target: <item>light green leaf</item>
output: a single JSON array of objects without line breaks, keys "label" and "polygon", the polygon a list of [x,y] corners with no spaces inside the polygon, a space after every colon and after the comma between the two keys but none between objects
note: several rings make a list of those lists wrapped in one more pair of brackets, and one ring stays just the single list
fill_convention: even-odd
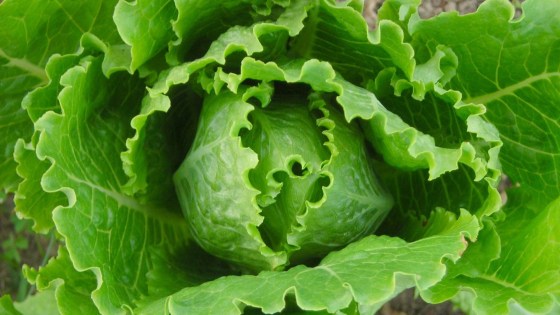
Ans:
[{"label": "light green leaf", "polygon": [[[24,273],[30,282],[36,286],[38,291],[42,294],[48,293],[50,302],[56,305],[58,310],[55,314],[73,314],[77,313],[84,314],[95,314],[97,310],[91,299],[91,293],[96,287],[96,279],[94,274],[90,271],[80,272],[76,271],[69,256],[67,251],[64,247],[60,247],[57,257],[50,260],[46,265],[41,267],[37,270],[24,266]],[[29,299],[24,302],[27,304],[35,304]],[[26,311],[22,313],[28,314]]]},{"label": "light green leaf", "polygon": [[[521,207],[509,210],[507,220],[498,223],[496,228],[500,235],[505,235],[507,230],[511,229],[511,225],[517,226],[521,222],[526,222],[520,227],[515,229],[515,234],[507,233],[511,238],[502,238],[501,256],[490,263],[482,261],[475,261],[457,265],[455,272],[458,276],[448,278],[424,293],[423,297],[434,303],[450,298],[460,290],[466,291],[472,297],[473,303],[472,308],[476,313],[509,314],[514,303],[533,313],[548,313],[556,302],[554,296],[560,294],[560,233],[558,217],[560,217],[560,197],[536,215],[532,209]],[[479,260],[485,257],[479,252],[470,254],[468,250],[466,255]],[[485,245],[491,244],[487,236],[479,241]],[[478,269],[468,273],[469,268],[473,267]]]},{"label": "light green leaf", "polygon": [[[174,0],[178,11],[178,17],[173,23],[173,29],[178,39],[169,47],[169,51],[167,58],[170,64],[175,65],[195,59],[204,54],[210,44],[229,28],[235,25],[242,26],[248,26],[270,15],[273,7],[279,6],[284,7],[291,1],[281,0],[229,0],[217,2],[210,2],[202,0]],[[308,0],[294,0],[290,2],[297,3],[312,2]],[[299,5],[291,5],[296,8]],[[214,21],[221,21],[219,24]],[[298,24],[292,24],[294,27]],[[275,20],[276,16],[271,19]]]},{"label": "light green leaf", "polygon": [[186,238],[186,226],[183,219],[168,209],[140,202],[124,194],[121,188],[128,180],[123,170],[120,155],[125,149],[125,140],[131,136],[130,120],[139,112],[141,100],[145,93],[142,82],[136,77],[131,77],[124,73],[115,74],[108,80],[101,71],[101,58],[83,58],[80,64],[68,70],[60,79],[62,89],[59,95],[61,113],[48,112],[36,122],[35,127],[40,133],[36,151],[39,158],[48,160],[52,165],[44,175],[41,183],[44,190],[48,192],[62,191],[68,198],[68,205],[54,209],[53,217],[57,230],[65,239],[71,259],[77,271],[93,270],[97,278],[98,286],[91,296],[100,313],[122,313],[127,308],[133,307],[134,301],[147,293],[146,273],[149,268],[148,250],[151,245],[166,243],[173,247],[183,243]]},{"label": "light green leaf", "polygon": [[56,303],[54,291],[50,290],[40,292],[28,297],[22,302],[14,302],[14,306],[21,314],[28,315],[56,315],[60,314]]},{"label": "light green leaf", "polygon": [[318,266],[313,268],[298,266],[284,272],[264,272],[256,276],[236,276],[224,277],[196,287],[186,288],[169,297],[142,306],[139,310],[139,314],[153,314],[165,310],[171,314],[241,314],[246,305],[259,308],[266,313],[281,312],[286,306],[286,297],[294,297],[301,309],[309,311],[325,310],[331,313],[348,307],[353,300],[361,305],[376,309],[393,296],[405,288],[416,285],[419,289],[426,289],[439,281],[445,274],[444,260],[456,261],[466,247],[464,236],[475,237],[478,229],[478,224],[476,218],[464,212],[458,220],[450,224],[448,230],[436,235],[411,243],[407,243],[401,239],[382,236],[371,236],[358,241],[338,252],[331,253]]},{"label": "light green leaf", "polygon": [[11,315],[22,315],[14,306],[10,295],[2,295],[0,298],[0,312],[2,312],[2,314]]},{"label": "light green leaf", "polygon": [[512,180],[531,190],[537,199],[541,199],[543,207],[560,195],[560,156],[559,152],[560,142],[560,70],[559,46],[560,26],[560,11],[556,0],[528,1],[523,6],[524,14],[519,21],[511,21],[514,9],[507,1],[493,0],[484,3],[476,14],[459,16],[455,13],[448,13],[432,19],[411,22],[411,32],[420,55],[425,58],[428,52],[423,48],[427,42],[430,52],[434,51],[436,45],[445,45],[451,48],[460,60],[456,76],[449,85],[464,94],[464,103],[484,104],[488,109],[484,117],[497,127],[504,142],[501,160],[505,172]]},{"label": "light green leaf", "polygon": [[52,218],[52,210],[56,207],[67,203],[66,197],[61,193],[46,193],[41,186],[41,180],[42,176],[51,165],[46,161],[42,161],[37,158],[34,147],[30,144],[26,144],[20,139],[16,144],[14,156],[15,160],[18,164],[17,170],[18,174],[23,180],[20,184],[14,198],[15,206],[17,213],[25,218],[32,219],[34,222],[33,229],[39,233],[47,233],[54,225]]},{"label": "light green leaf", "polygon": [[112,6],[112,1],[89,1],[85,4],[67,0],[61,1],[28,1],[24,2],[9,0],[0,3],[0,15],[4,24],[9,25],[0,29],[0,174],[0,190],[14,191],[16,185],[19,180],[15,172],[16,164],[13,159],[13,148],[18,138],[23,138],[29,141],[33,132],[32,125],[26,112],[21,109],[20,103],[27,92],[39,86],[47,84],[49,80],[44,69],[48,59],[56,53],[64,54],[77,52],[80,39],[85,32],[92,32],[108,41],[115,41],[116,32],[111,24]]},{"label": "light green leaf", "polygon": [[160,0],[156,1],[144,0],[140,0],[132,2],[121,0],[115,8],[113,17],[120,35],[124,42],[130,46],[131,63],[129,67],[129,72],[133,72],[164,49],[172,38],[173,34],[171,22],[177,15],[177,11],[172,0]]},{"label": "light green leaf", "polygon": [[[502,314],[521,308],[534,312],[549,312],[557,300],[560,269],[557,228],[559,188],[559,155],[560,113],[557,105],[560,100],[560,61],[557,57],[560,32],[560,11],[555,1],[527,1],[523,6],[524,13],[518,21],[512,21],[513,7],[506,1],[485,1],[476,14],[460,16],[451,12],[425,21],[411,19],[410,28],[421,59],[430,56],[438,45],[445,45],[453,50],[459,61],[456,77],[449,82],[451,86],[466,95],[466,102],[486,104],[487,111],[483,117],[496,125],[504,142],[500,158],[505,172],[514,183],[515,189],[508,191],[505,220],[496,222],[495,232],[487,232],[488,237],[478,241],[482,244],[495,244],[499,236],[500,257],[484,256],[479,250],[465,256],[474,258],[457,266],[448,278],[433,288],[431,294],[424,296],[433,302],[448,298],[457,293],[470,295],[475,312]],[[488,22],[495,26],[487,29]]]}]

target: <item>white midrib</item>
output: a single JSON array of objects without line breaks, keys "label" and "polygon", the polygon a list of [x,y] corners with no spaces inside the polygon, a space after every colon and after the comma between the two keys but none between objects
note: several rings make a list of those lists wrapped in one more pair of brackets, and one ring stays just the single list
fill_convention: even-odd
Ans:
[{"label": "white midrib", "polygon": [[482,95],[471,98],[464,99],[464,103],[487,104],[493,101],[501,98],[505,96],[514,94],[518,90],[522,88],[527,87],[537,81],[549,79],[553,77],[560,76],[560,72],[547,72],[531,77],[517,83],[496,91],[495,92]]},{"label": "white midrib", "polygon": [[[67,178],[76,183],[85,185],[106,195],[117,202],[119,204],[148,216],[164,221],[173,225],[184,222],[183,218],[177,215],[171,214],[168,210],[162,209],[159,211],[153,206],[141,204],[131,197],[122,194],[113,190],[103,187],[80,178],[71,174],[67,174]],[[154,212],[159,214],[154,216]]]},{"label": "white midrib", "polygon": [[0,58],[4,58],[8,60],[8,63],[3,66],[5,66],[18,68],[30,74],[30,75],[40,79],[44,83],[48,83],[48,78],[45,71],[42,67],[36,65],[26,59],[15,58],[8,55],[4,50],[0,48]]}]

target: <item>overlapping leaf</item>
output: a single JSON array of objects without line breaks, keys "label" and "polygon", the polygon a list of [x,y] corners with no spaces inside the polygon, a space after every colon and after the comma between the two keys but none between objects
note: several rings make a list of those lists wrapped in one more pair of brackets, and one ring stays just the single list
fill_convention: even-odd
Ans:
[{"label": "overlapping leaf", "polygon": [[[505,1],[486,1],[476,14],[459,17],[454,13],[445,14],[430,20],[411,23],[411,31],[420,54],[425,58],[424,43],[433,52],[436,46],[442,44],[451,48],[460,60],[456,76],[449,85],[465,94],[465,102],[484,104],[488,109],[485,117],[497,127],[505,144],[501,158],[505,173],[515,182],[519,182],[545,204],[553,200],[560,194],[559,169],[560,125],[559,121],[560,113],[558,105],[560,98],[560,62],[559,53],[560,15],[556,1],[528,2],[524,7],[524,14],[519,21],[511,21],[514,11],[513,7]],[[493,27],[486,27],[486,23],[492,23]]]},{"label": "overlapping leaf", "polygon": [[0,146],[2,154],[0,158],[0,190],[14,191],[18,178],[15,171],[16,165],[12,156],[15,143],[18,138],[30,139],[33,129],[26,112],[21,109],[21,102],[26,93],[39,86],[47,84],[49,79],[46,74],[44,68],[49,58],[54,54],[72,53],[78,50],[80,39],[85,32],[91,32],[103,37],[106,41],[114,41],[119,39],[110,18],[114,4],[110,1],[89,1],[85,4],[80,4],[73,1],[34,1],[25,3],[7,0],[3,2],[0,8],[3,23],[10,26],[0,29]]},{"label": "overlapping leaf", "polygon": [[[536,210],[522,206],[508,213],[508,221],[497,224],[497,235],[492,226],[487,227],[488,232],[465,255],[467,260],[451,268],[451,274],[427,292],[423,297],[434,302],[450,299],[460,290],[465,290],[470,298],[472,310],[478,313],[508,314],[515,303],[531,313],[549,313],[555,304],[555,296],[560,295],[560,265],[559,246],[560,234],[558,230],[560,211],[560,198],[545,208]],[[487,252],[482,250],[483,246],[494,244],[500,245],[498,235],[502,237],[500,257],[489,257],[496,260],[484,259]],[[510,222],[523,222],[523,224],[512,230]]]},{"label": "overlapping leaf", "polygon": [[[159,92],[166,93],[175,85],[188,83],[191,75],[203,67],[211,70],[209,74],[205,72],[199,77],[198,81],[204,83],[208,92],[213,91],[219,92],[225,84],[230,90],[235,92],[243,81],[248,79],[270,81],[303,82],[309,84],[315,91],[334,92],[341,95],[337,98],[343,107],[348,120],[357,117],[370,118],[377,111],[395,117],[378,102],[374,94],[353,85],[339,78],[328,63],[313,60],[306,62],[300,60],[282,63],[264,63],[252,58],[244,58],[240,65],[239,74],[227,73],[220,69],[212,70],[214,62],[227,67],[226,57],[234,51],[239,50],[251,55],[262,47],[255,36],[255,41],[235,47],[234,43],[228,44],[228,40],[217,41],[217,46],[210,47],[224,47],[219,50],[210,50],[219,52],[215,58],[203,58],[187,64],[176,67],[164,75],[152,90],[152,96]],[[495,189],[495,176],[500,174],[493,170],[488,183],[480,182],[479,187],[473,186],[472,193],[481,195],[469,201],[468,195],[464,194],[464,199],[458,208],[454,203],[461,200],[461,196],[446,195],[442,197],[443,204],[436,203],[429,205],[424,202],[417,204],[418,208],[428,214],[430,210],[440,206],[451,206],[458,212],[460,207],[468,207],[475,213],[478,209],[480,215],[487,215],[494,211],[499,203],[499,199]],[[433,189],[441,189],[441,185],[445,186],[448,182],[452,182],[455,175],[459,180],[452,192],[463,190],[460,178],[464,178],[468,184],[475,181],[464,168],[458,174],[450,173],[451,180],[442,179],[443,184],[434,184]],[[462,108],[460,103],[457,110],[468,117],[469,113],[480,114],[480,107],[475,106]],[[484,123],[480,122],[475,130],[480,130],[480,134],[488,136],[499,145],[495,133],[486,133],[482,127]],[[480,150],[481,155],[477,159],[486,158],[496,153],[484,153]],[[453,94],[443,99],[454,100],[451,105],[457,101],[457,95]],[[231,34],[244,32],[244,29],[236,28],[230,30]],[[478,177],[485,175],[487,170],[484,165],[480,170]],[[428,178],[420,176],[418,182],[426,182]],[[465,132],[467,128],[465,123],[460,132]],[[224,34],[223,39],[235,38]],[[235,278],[231,278],[231,282],[242,281]],[[475,167],[476,163],[473,158],[471,166]],[[445,221],[441,220],[440,224],[445,227]],[[464,157],[461,161],[470,161]],[[403,123],[404,128],[411,128]],[[436,67],[440,65],[436,61]],[[196,291],[193,287],[190,291]],[[430,199],[427,194],[426,200]],[[494,169],[498,166],[492,165]]]},{"label": "overlapping leaf", "polygon": [[[459,60],[457,75],[449,84],[467,96],[466,101],[485,104],[488,110],[484,117],[496,125],[504,142],[501,160],[505,172],[518,187],[511,191],[505,210],[507,218],[495,226],[501,242],[501,256],[489,265],[489,260],[472,261],[463,265],[451,276],[433,289],[433,295],[426,296],[438,300],[460,290],[471,292],[474,310],[483,313],[507,313],[517,304],[531,312],[548,312],[554,303],[553,295],[558,295],[558,276],[560,272],[557,241],[559,236],[555,227],[558,223],[557,200],[560,193],[559,188],[560,126],[558,106],[560,99],[560,60],[558,56],[560,45],[560,12],[555,1],[529,2],[523,6],[524,13],[518,21],[513,21],[513,7],[505,1],[487,1],[476,14],[460,17],[453,13],[443,15],[426,21],[412,20],[411,25],[414,41],[421,55],[425,56],[424,43],[432,53],[436,45],[446,45],[456,53]],[[492,28],[482,28],[489,20],[493,24]],[[471,257],[482,256],[480,252],[474,252]],[[467,272],[472,269],[477,270],[475,274]],[[466,28],[472,32],[460,32]],[[483,238],[480,243],[489,243]],[[440,28],[445,24],[445,32]]]},{"label": "overlapping leaf", "polygon": [[284,272],[264,272],[256,276],[225,277],[196,287],[186,288],[168,298],[146,304],[138,310],[140,314],[151,314],[165,309],[171,314],[206,314],[207,312],[225,314],[241,314],[246,305],[259,308],[266,313],[279,312],[286,307],[286,296],[294,296],[300,309],[313,311],[326,310],[331,313],[348,307],[354,299],[365,310],[374,310],[404,288],[415,285],[422,290],[438,282],[445,273],[443,259],[457,260],[465,248],[464,236],[475,237],[478,229],[477,219],[464,212],[459,219],[455,220],[438,234],[410,244],[397,238],[370,236],[326,257],[319,266],[312,268],[299,266]]},{"label": "overlapping leaf", "polygon": [[[49,112],[36,122],[36,127],[41,133],[36,147],[38,157],[49,161],[52,165],[42,178],[42,186],[48,192],[62,191],[68,199],[68,205],[56,209],[53,214],[57,230],[64,236],[73,263],[78,271],[93,269],[98,277],[98,287],[92,297],[98,309],[105,313],[124,312],[121,306],[133,304],[133,300],[147,293],[146,276],[149,265],[147,254],[149,245],[167,241],[171,246],[184,242],[186,229],[183,218],[175,218],[174,214],[158,206],[139,202],[127,196],[121,191],[121,187],[126,181],[126,176],[122,170],[120,154],[125,149],[125,141],[130,135],[129,123],[139,108],[144,92],[143,84],[135,77],[113,75],[110,80],[103,76],[101,68],[101,58],[85,58],[76,66],[68,70],[60,79],[62,90],[59,95],[61,113]],[[104,93],[97,93],[102,85]]]},{"label": "overlapping leaf", "polygon": [[[220,1],[153,1],[89,2],[87,10],[75,2],[48,1],[29,5],[7,0],[0,5],[0,15],[15,23],[13,29],[0,29],[0,97],[0,130],[3,152],[0,186],[12,191],[17,181],[12,153],[17,138],[25,138],[17,144],[18,174],[24,178],[16,199],[23,213],[36,219],[36,230],[46,231],[54,224],[68,246],[56,259],[32,276],[42,290],[54,290],[61,312],[69,312],[79,303],[85,313],[163,312],[239,314],[247,306],[270,312],[282,311],[291,298],[304,310],[334,312],[350,307],[370,313],[403,289],[415,285],[430,302],[450,299],[459,289],[472,293],[474,311],[502,313],[514,302],[531,311],[546,312],[560,294],[558,250],[558,156],[560,63],[559,12],[553,0],[527,3],[522,21],[509,23],[513,10],[505,1],[489,0],[477,14],[461,17],[451,13],[425,22],[413,17],[417,0],[388,1],[379,14],[382,20],[373,34],[360,15],[361,1]],[[240,92],[255,82],[305,83],[315,91],[334,96],[348,120],[360,121],[381,160],[376,162],[382,180],[392,193],[398,205],[382,231],[399,237],[371,236],[325,258],[316,268],[299,266],[284,272],[266,272],[256,276],[232,276],[215,279],[233,271],[190,245],[186,225],[179,213],[171,177],[189,148],[201,103],[206,94]],[[505,220],[493,223],[484,218],[497,210],[500,201],[495,188],[500,175],[497,155],[501,143],[489,120],[506,136],[502,161],[508,174],[522,186],[510,197]],[[16,312],[5,297],[0,302],[5,311]],[[28,96],[20,110],[23,95],[39,85],[46,85]],[[153,75],[168,67],[166,61],[174,67],[162,72],[154,85]],[[483,223],[484,227],[476,242],[467,247],[465,237],[474,242]],[[70,54],[53,57],[44,71],[48,58],[56,52]],[[36,4],[46,10],[28,10]],[[31,120],[37,131],[34,138]]]},{"label": "overlapping leaf", "polygon": [[94,314],[97,310],[90,296],[96,285],[96,278],[92,271],[86,271],[81,273],[76,271],[66,249],[61,247],[58,252],[58,256],[50,260],[47,265],[41,267],[37,270],[28,267],[24,267],[24,272],[26,276],[37,288],[41,292],[51,292],[55,295],[50,297],[57,306],[57,314],[70,314],[78,312],[82,314]]}]

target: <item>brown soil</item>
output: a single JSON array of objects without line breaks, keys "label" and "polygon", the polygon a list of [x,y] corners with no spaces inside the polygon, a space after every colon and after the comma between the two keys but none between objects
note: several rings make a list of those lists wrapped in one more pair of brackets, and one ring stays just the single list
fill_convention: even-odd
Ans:
[{"label": "brown soil", "polygon": [[[5,202],[0,204],[0,296],[6,294],[10,294],[13,300],[17,300],[26,296],[34,292],[34,288],[23,279],[21,269],[24,264],[36,268],[43,264],[49,258],[56,253],[56,248],[52,248],[49,253],[46,252],[50,241],[50,235],[35,234],[31,229],[32,222],[25,222],[20,231],[16,231],[16,227],[13,222],[19,220],[15,216],[12,196],[9,196]],[[19,255],[19,259],[14,258],[11,254],[4,250],[3,242],[12,238],[16,238],[22,240],[26,240],[27,246],[18,250]]]}]

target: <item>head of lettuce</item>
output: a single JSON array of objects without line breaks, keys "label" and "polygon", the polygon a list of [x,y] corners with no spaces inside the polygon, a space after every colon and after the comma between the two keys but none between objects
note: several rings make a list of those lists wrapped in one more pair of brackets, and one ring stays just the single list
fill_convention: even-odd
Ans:
[{"label": "head of lettuce", "polygon": [[251,270],[277,269],[291,263],[296,264],[321,257],[374,231],[382,221],[393,204],[391,198],[381,189],[365,146],[365,140],[357,124],[347,122],[336,104],[330,104],[328,98],[307,88],[283,85],[276,89],[272,82],[255,86],[244,86],[235,93],[225,91],[206,97],[202,106],[197,133],[189,153],[174,177],[177,193],[193,237],[207,252]]}]

